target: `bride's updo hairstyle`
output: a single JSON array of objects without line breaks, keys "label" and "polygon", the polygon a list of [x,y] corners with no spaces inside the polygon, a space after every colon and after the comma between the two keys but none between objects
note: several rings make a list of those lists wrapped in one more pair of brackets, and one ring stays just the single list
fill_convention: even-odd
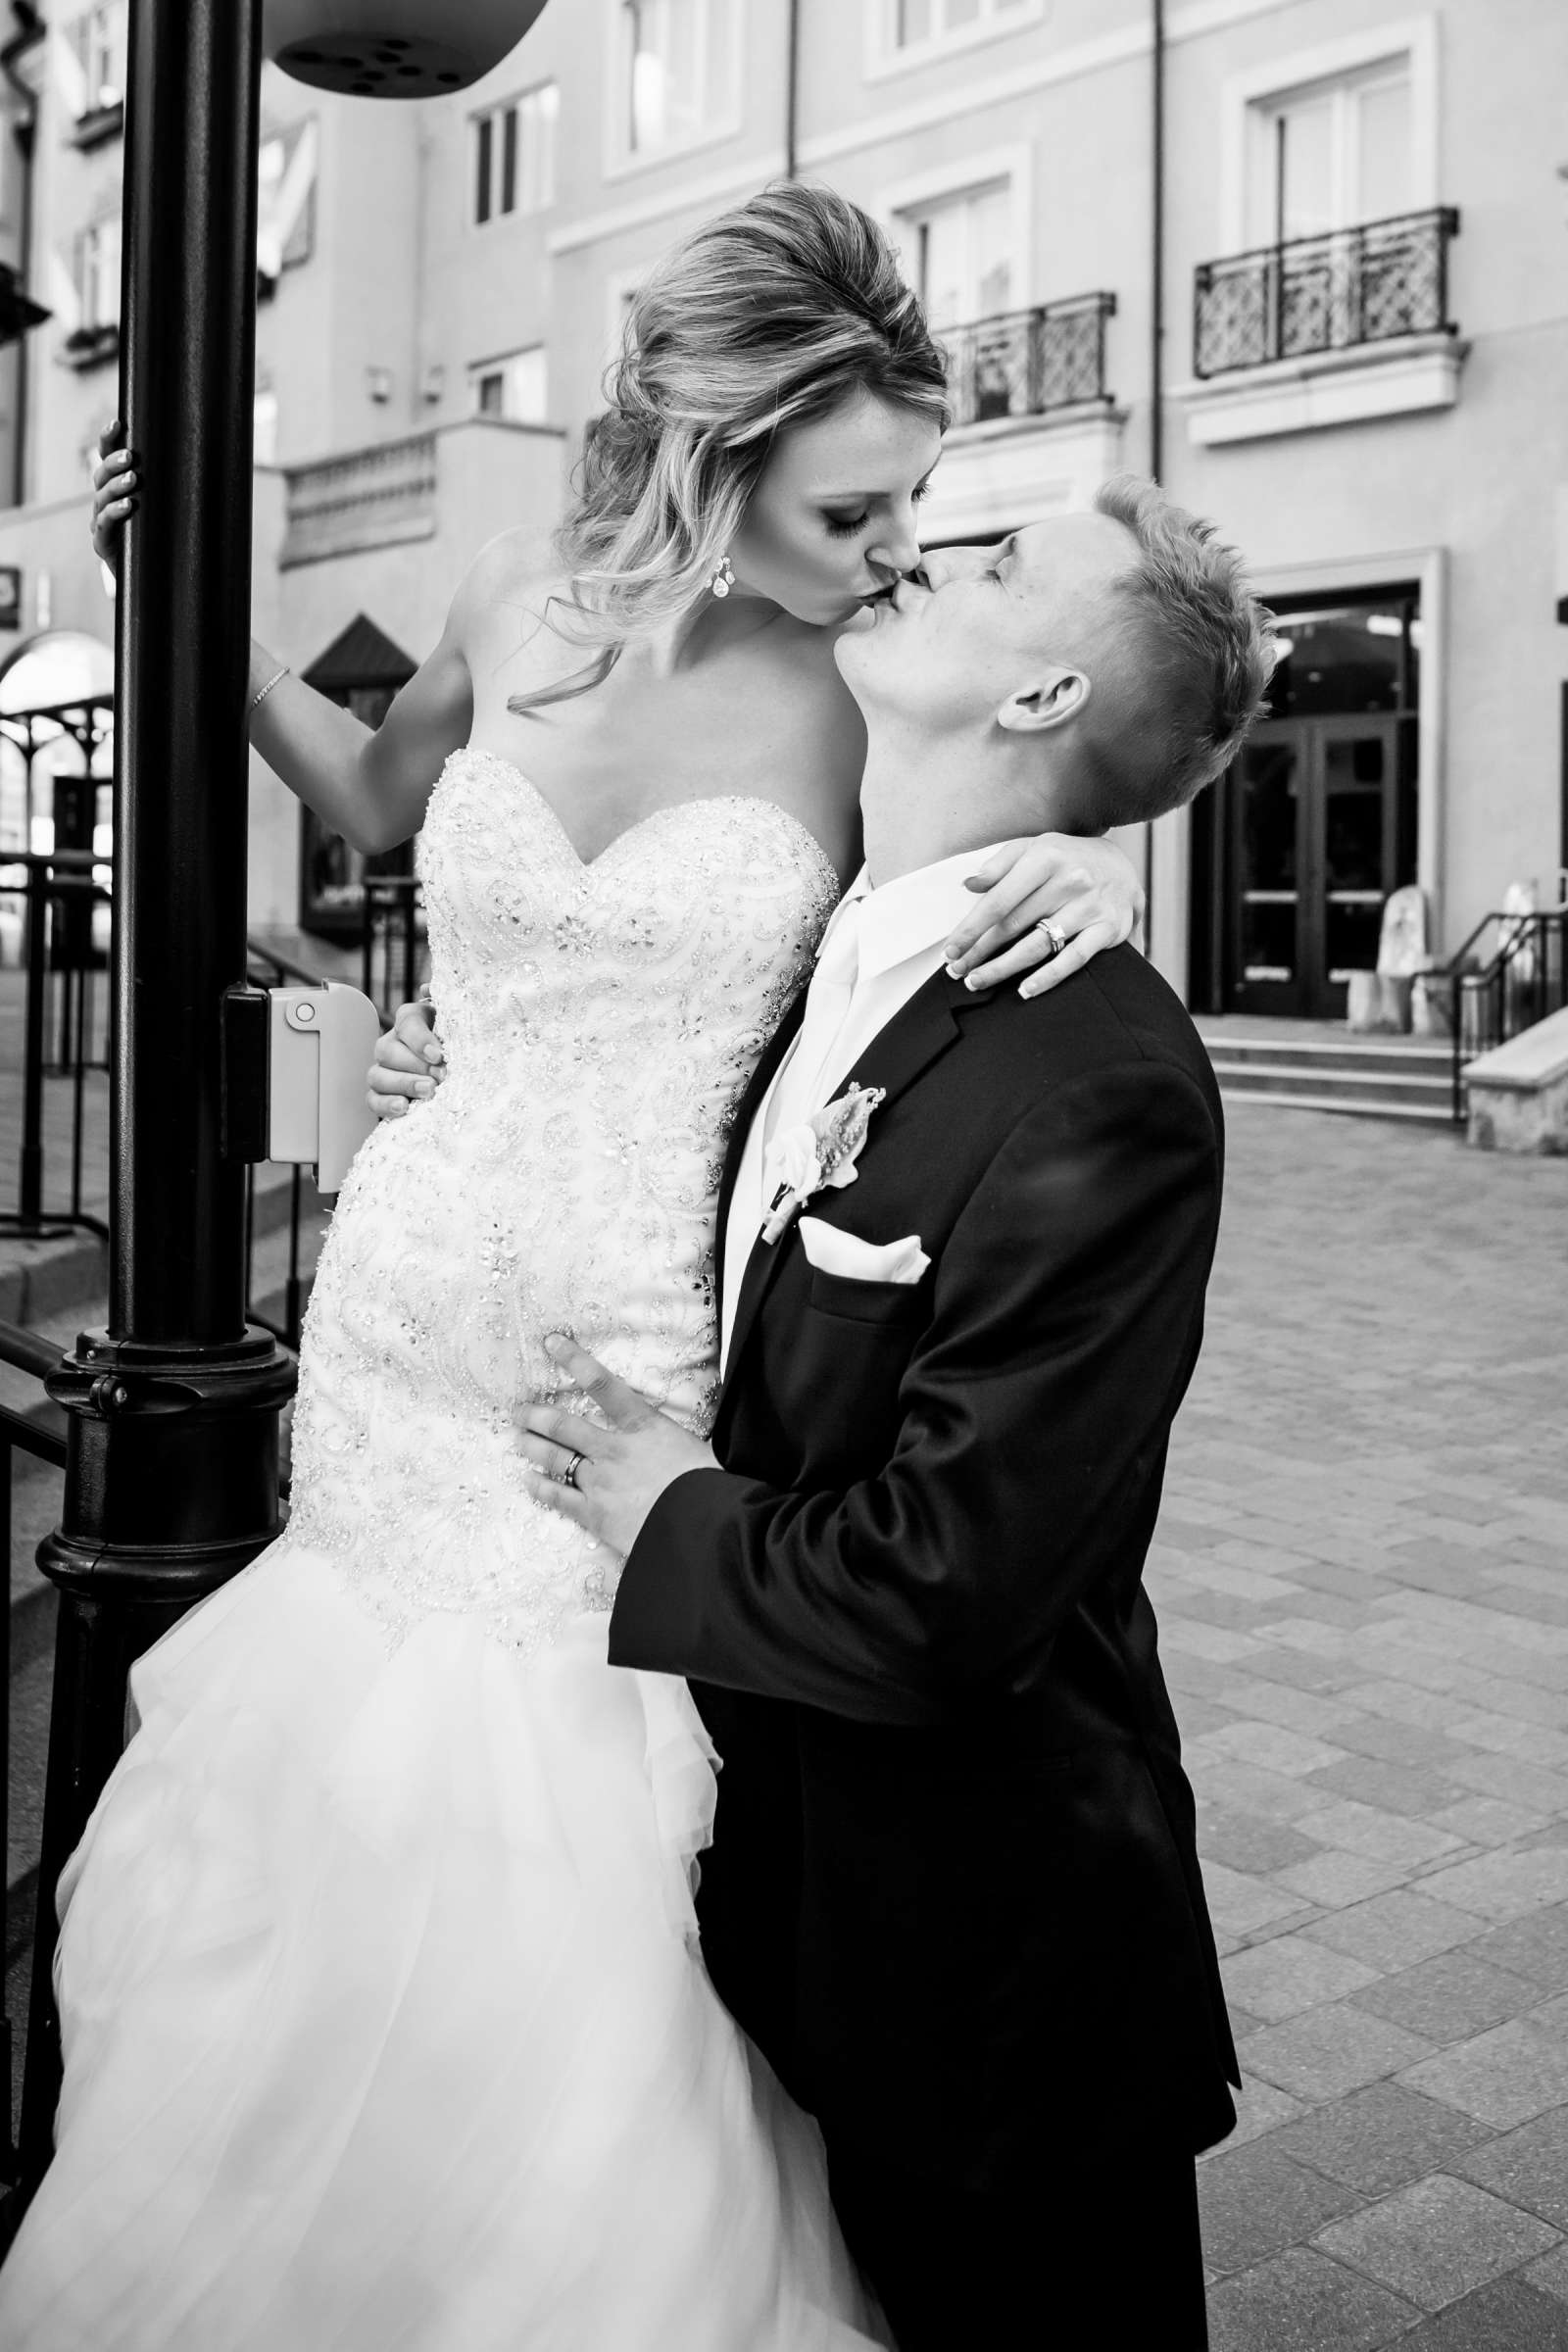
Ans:
[{"label": "bride's updo hairstyle", "polygon": [[599,654],[589,671],[510,704],[522,712],[601,681],[626,640],[682,612],[706,594],[781,432],[820,418],[856,394],[868,393],[930,417],[944,430],[950,419],[944,358],[880,228],[859,207],[824,185],[777,183],[699,228],[660,263],[630,304],[620,354],[608,375],[609,409],[587,428],[577,497],[557,533],[557,550],[570,580],[570,597],[553,600],[552,626]]}]

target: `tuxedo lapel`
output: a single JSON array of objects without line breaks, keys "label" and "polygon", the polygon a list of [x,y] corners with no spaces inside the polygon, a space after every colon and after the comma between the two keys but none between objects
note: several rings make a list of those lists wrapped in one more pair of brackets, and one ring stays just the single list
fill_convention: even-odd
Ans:
[{"label": "tuxedo lapel", "polygon": [[[874,1153],[879,1123],[889,1108],[960,1036],[958,1013],[985,1000],[991,992],[978,996],[939,969],[864,1049],[834,1094],[841,1094],[851,1083],[883,1090],[885,1099],[872,1115],[865,1151]],[[729,1269],[729,1278],[741,1282],[713,1432],[715,1443],[720,1434],[745,1348],[760,1307],[792,1243],[793,1229],[788,1229],[773,1245],[755,1239],[744,1270]],[[745,1124],[739,1118],[731,1141],[728,1185],[720,1211],[723,1216],[744,1144]],[[762,1099],[766,1087],[754,1081],[744,1111],[747,1122]]]},{"label": "tuxedo lapel", "polygon": [[[884,1090],[885,1100],[874,1117],[880,1117],[961,1035],[958,1014],[989,999],[990,990],[979,996],[939,968],[862,1051],[838,1091],[852,1083]],[[873,1118],[867,1150],[874,1144],[876,1130]]]}]

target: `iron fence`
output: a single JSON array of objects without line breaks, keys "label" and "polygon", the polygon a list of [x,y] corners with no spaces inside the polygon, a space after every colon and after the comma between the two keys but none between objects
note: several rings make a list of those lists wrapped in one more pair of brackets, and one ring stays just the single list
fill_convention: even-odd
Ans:
[{"label": "iron fence", "polygon": [[1457,332],[1449,312],[1448,251],[1460,223],[1456,209],[1443,206],[1310,238],[1298,239],[1200,265],[1195,275],[1194,373],[1200,378],[1295,357],[1345,349],[1412,334]]},{"label": "iron fence", "polygon": [[[104,1200],[108,1166],[108,1083],[114,1049],[111,993],[108,984],[113,897],[106,860],[88,852],[0,855],[0,910],[20,919],[21,1004],[20,1116],[15,1166],[15,1204],[0,1209],[0,1231],[38,1241],[83,1232],[107,1240]],[[290,1171],[283,1213],[278,1186],[258,1192],[255,1166],[247,1170],[247,1293],[251,1318],[296,1350],[308,1283],[302,1271],[306,1200],[300,1168]],[[257,1246],[286,1220],[288,1239],[280,1319],[257,1305]],[[254,986],[319,985],[319,977],[254,941],[248,943],[248,976]]]},{"label": "iron fence", "polygon": [[367,875],[363,883],[362,990],[377,1006],[384,1024],[390,1022],[399,1003],[415,1000],[428,969],[421,882],[415,875]]},{"label": "iron fence", "polygon": [[[107,970],[112,903],[107,864],[89,851],[0,854],[0,907],[20,922],[20,958],[24,972],[21,1121],[15,1206],[0,1211],[0,1229],[39,1239],[84,1228],[105,1238],[108,1224],[85,1200],[89,1085],[96,1076],[107,1080],[113,1044]],[[57,1162],[51,1187],[45,1151]]]},{"label": "iron fence", "polygon": [[1030,309],[996,315],[944,331],[956,426],[1015,416],[1036,416],[1085,403],[1105,403],[1105,321],[1116,313],[1115,295],[1097,292]]},{"label": "iron fence", "polygon": [[1465,1122],[1464,1072],[1471,1061],[1568,1005],[1568,906],[1527,913],[1493,912],[1480,922],[1445,972],[1449,984],[1452,1038],[1452,1114],[1456,1124]]}]

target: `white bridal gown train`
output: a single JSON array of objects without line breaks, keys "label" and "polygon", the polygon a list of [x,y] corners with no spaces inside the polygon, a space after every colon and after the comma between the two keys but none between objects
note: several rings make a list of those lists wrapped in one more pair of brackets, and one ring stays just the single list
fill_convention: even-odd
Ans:
[{"label": "white bridal gown train", "polygon": [[372,1135],[344,1187],[309,1314],[294,1440],[294,1510],[285,1536],[161,1642],[133,1677],[140,1725],[66,1874],[59,1980],[67,2066],[56,2157],[0,2279],[0,2345],[15,2352],[840,2352],[877,2337],[830,2219],[819,2141],[718,2005],[695,1950],[691,1875],[713,1819],[713,1756],[683,1683],[610,1669],[605,1648],[613,1561],[523,1493],[514,1429],[521,1399],[560,1389],[541,1339],[563,1327],[696,1428],[710,1412],[715,1348],[710,1243],[724,1128],[761,1044],[799,982],[837,890],[828,862],[793,817],[759,799],[711,799],[656,813],[585,868],[540,793],[506,760],[469,749],[447,762],[421,845],[433,971],[451,1075],[428,1107]]}]

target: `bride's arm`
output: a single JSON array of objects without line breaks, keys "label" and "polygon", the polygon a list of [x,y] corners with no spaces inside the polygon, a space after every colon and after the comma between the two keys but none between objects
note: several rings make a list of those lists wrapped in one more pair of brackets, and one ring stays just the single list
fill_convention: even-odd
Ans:
[{"label": "bride's arm", "polygon": [[253,700],[283,665],[253,640],[250,678],[252,743],[282,783],[356,848],[373,856],[411,837],[420,827],[431,789],[448,756],[466,742],[472,725],[469,671],[456,630],[460,605],[456,604],[440,643],[394,699],[379,728],[373,730],[289,671],[256,707]]},{"label": "bride's arm", "polygon": [[[989,987],[1026,974],[1019,994],[1035,996],[1058,984],[1102,952],[1136,937],[1146,909],[1146,894],[1136,869],[1117,845],[1105,838],[1051,834],[1006,844],[979,865],[967,885],[976,895],[976,904],[948,941],[950,964],[974,987]],[[1058,955],[1041,924],[1051,921],[1067,941]]]}]

